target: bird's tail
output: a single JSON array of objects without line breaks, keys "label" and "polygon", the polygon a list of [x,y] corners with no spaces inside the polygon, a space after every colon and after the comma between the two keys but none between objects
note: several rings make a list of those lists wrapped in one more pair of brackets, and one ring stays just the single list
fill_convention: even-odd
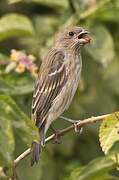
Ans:
[{"label": "bird's tail", "polygon": [[44,148],[45,144],[45,139],[44,126],[43,126],[39,129],[39,133],[40,139],[39,141],[33,141],[32,143],[31,152],[32,150],[31,155],[32,155],[31,162],[31,166],[32,166],[36,163],[37,164],[39,160],[39,156],[41,152],[43,146]]}]

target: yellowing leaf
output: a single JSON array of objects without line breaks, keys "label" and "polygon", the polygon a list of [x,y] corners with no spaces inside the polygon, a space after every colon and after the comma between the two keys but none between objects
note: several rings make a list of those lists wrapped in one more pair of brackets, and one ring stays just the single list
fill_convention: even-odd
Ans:
[{"label": "yellowing leaf", "polygon": [[119,112],[115,113],[114,113],[108,117],[104,119],[100,127],[99,135],[100,143],[101,146],[103,151],[104,151],[105,154],[107,154],[109,149],[111,148],[116,141],[119,141]]}]

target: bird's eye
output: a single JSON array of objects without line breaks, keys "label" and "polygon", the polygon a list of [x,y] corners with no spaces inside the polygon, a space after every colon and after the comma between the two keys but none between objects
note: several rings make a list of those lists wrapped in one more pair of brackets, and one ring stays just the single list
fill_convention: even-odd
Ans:
[{"label": "bird's eye", "polygon": [[69,32],[69,36],[74,36],[74,32]]}]

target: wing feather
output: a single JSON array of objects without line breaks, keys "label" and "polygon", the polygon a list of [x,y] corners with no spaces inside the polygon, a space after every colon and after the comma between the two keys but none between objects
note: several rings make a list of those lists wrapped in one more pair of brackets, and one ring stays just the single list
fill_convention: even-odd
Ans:
[{"label": "wing feather", "polygon": [[40,71],[37,82],[36,83],[34,92],[33,96],[32,107],[32,111],[33,117],[35,121],[37,127],[40,128],[41,124],[42,125],[46,118],[49,110],[51,108],[53,101],[58,95],[61,91],[67,80],[66,69],[64,61],[65,61],[64,57],[64,53],[61,51],[55,50],[51,50],[43,62],[41,66]]}]

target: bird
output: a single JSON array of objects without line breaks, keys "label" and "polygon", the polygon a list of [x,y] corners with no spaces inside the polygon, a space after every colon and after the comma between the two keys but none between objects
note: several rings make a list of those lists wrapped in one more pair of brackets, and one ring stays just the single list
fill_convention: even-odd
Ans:
[{"label": "bird", "polygon": [[[31,166],[32,166],[39,161],[39,155],[42,149],[45,145],[45,140],[46,134],[49,128],[56,119],[68,108],[71,103],[77,89],[80,79],[82,67],[81,48],[86,44],[90,43],[91,39],[88,35],[90,33],[86,29],[79,26],[72,26],[60,30],[56,35],[53,45],[43,60],[41,64],[39,72],[38,77],[35,84],[32,102],[32,118],[34,121],[39,133],[39,141],[34,141],[31,146],[32,152]],[[67,117],[63,119],[68,119]]]}]

